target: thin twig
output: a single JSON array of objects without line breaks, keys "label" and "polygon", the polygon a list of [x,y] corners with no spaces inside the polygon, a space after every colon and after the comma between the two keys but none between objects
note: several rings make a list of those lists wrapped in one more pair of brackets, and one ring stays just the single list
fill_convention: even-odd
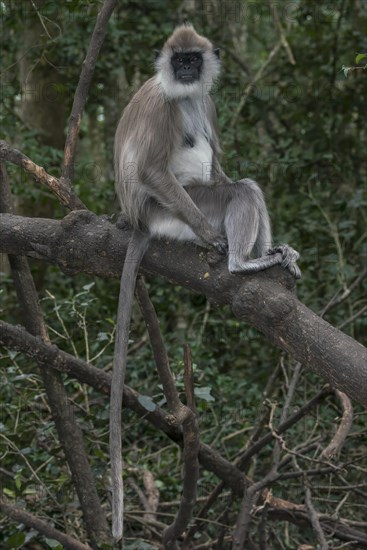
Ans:
[{"label": "thin twig", "polygon": [[[279,436],[291,427],[321,401],[325,399],[326,396],[330,395],[332,391],[330,387],[326,386],[314,397],[304,405],[300,409],[278,426],[276,431]],[[250,458],[256,454],[261,449],[273,439],[273,434],[270,432],[264,436],[253,444],[243,455],[236,460],[236,465],[242,470],[245,466]]]},{"label": "thin twig", "polygon": [[340,304],[347,299],[350,295],[359,285],[367,276],[367,269],[366,269],[359,274],[349,287],[345,289],[339,297],[340,288],[336,293],[331,299],[328,303],[321,311],[319,314],[320,317],[322,317],[333,308]]},{"label": "thin twig", "polygon": [[313,529],[317,537],[321,550],[328,550],[329,547],[319,520],[318,514],[314,507],[312,503],[311,492],[308,483],[307,479],[304,480],[307,485],[305,491],[305,500],[308,511]]},{"label": "thin twig", "polygon": [[292,65],[296,65],[296,61],[288,41],[281,23],[276,3],[271,0],[270,1],[270,6],[273,11],[274,18],[279,32],[282,43],[287,53],[289,60]]},{"label": "thin twig", "polygon": [[276,382],[279,377],[281,366],[284,356],[284,352],[283,352],[277,365],[268,379],[262,396],[262,403],[260,404],[258,416],[253,427],[253,432],[251,436],[247,441],[245,446],[240,450],[239,455],[240,456],[255,442],[257,441],[266,424],[269,415],[268,408],[267,404],[269,399],[273,394],[276,388]]},{"label": "thin twig", "polygon": [[289,407],[298,383],[299,378],[302,371],[302,365],[299,361],[295,365],[292,378],[288,388],[287,394],[284,403],[282,411],[280,421],[280,425],[287,419]]},{"label": "thin twig", "polygon": [[[272,463],[269,471],[262,480],[255,483],[245,490],[240,510],[233,533],[233,541],[232,550],[243,550],[247,539],[251,518],[251,512],[258,499],[261,495],[262,490],[277,479],[278,475],[278,471],[280,463],[281,451],[283,447],[283,440],[273,427],[273,417],[275,410],[273,406],[269,420],[269,428],[275,440],[273,451]],[[297,363],[293,372],[292,378],[289,384],[287,393],[284,403],[280,420],[280,425],[284,424],[287,418],[289,406],[293,398],[302,368],[301,364]],[[265,499],[264,507],[268,507],[268,501]]]},{"label": "thin twig", "polygon": [[367,309],[367,305],[364,306],[354,314],[340,324],[339,324],[337,328],[341,330],[343,328],[349,324],[353,322],[357,319],[362,316]]},{"label": "thin twig", "polygon": [[36,13],[41,25],[45,32],[47,37],[52,41],[53,39],[48,30],[43,20],[43,18],[33,0],[31,0],[31,3]]},{"label": "thin twig", "polygon": [[282,40],[279,40],[275,45],[269,54],[266,60],[263,64],[259,69],[251,81],[246,87],[243,95],[240,100],[236,110],[230,122],[229,127],[232,129],[236,125],[238,118],[244,107],[246,103],[249,96],[254,88],[256,84],[262,77],[265,71],[265,70],[282,47]]}]

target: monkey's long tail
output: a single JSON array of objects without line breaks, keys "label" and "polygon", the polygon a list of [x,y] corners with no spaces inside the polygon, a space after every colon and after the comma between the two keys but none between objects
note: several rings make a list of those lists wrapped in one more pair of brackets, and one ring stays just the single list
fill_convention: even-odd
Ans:
[{"label": "monkey's long tail", "polygon": [[148,246],[150,238],[149,234],[141,233],[135,229],[129,241],[121,277],[117,316],[116,333],[110,399],[110,451],[112,486],[112,533],[115,541],[119,542],[123,536],[123,513],[124,509],[123,490],[123,480],[122,473],[123,469],[122,452],[122,435],[121,416],[122,410],[123,388],[125,377],[128,347],[129,330],[133,301],[136,280],[141,261]]}]

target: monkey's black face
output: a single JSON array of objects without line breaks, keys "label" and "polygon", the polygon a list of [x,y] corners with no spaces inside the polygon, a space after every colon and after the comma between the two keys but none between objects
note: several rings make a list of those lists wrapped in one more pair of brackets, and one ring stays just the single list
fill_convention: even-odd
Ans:
[{"label": "monkey's black face", "polygon": [[171,62],[175,75],[175,79],[183,83],[187,83],[188,84],[200,79],[201,71],[203,63],[203,58],[201,52],[192,52],[184,53],[178,52],[180,53],[174,53],[171,58]]}]

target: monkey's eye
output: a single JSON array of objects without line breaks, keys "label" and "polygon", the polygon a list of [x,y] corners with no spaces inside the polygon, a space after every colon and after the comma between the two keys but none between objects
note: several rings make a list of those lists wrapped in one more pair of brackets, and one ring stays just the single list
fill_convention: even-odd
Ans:
[{"label": "monkey's eye", "polygon": [[191,63],[195,63],[198,59],[198,56],[194,55],[195,56],[191,56],[190,61]]},{"label": "monkey's eye", "polygon": [[179,56],[178,61],[181,65],[184,61],[185,60],[181,57],[180,58]]}]

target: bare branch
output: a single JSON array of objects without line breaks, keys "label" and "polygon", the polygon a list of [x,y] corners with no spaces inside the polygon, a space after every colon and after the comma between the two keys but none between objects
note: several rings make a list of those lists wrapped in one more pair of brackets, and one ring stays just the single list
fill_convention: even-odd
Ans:
[{"label": "bare branch", "polygon": [[[137,484],[132,478],[127,478],[127,482],[137,495],[143,508],[145,511],[149,510],[149,504],[146,496],[139,486]],[[144,515],[144,519],[146,519],[145,514]],[[153,520],[157,518],[152,518]]]},{"label": "bare branch", "polygon": [[209,495],[205,502],[196,515],[195,522],[188,531],[184,540],[183,548],[190,548],[190,544],[194,536],[198,531],[202,525],[202,521],[207,515],[211,507],[225,488],[225,484],[222,480],[213,490]]},{"label": "bare branch", "polygon": [[242,111],[247,101],[249,96],[257,83],[262,77],[266,69],[270,64],[281,48],[283,44],[282,38],[275,45],[272,49],[264,63],[260,67],[251,81],[246,87],[244,92],[241,98],[234,114],[230,122],[230,128],[234,128],[237,122],[238,118]]},{"label": "bare branch", "polygon": [[367,305],[364,305],[363,307],[354,314],[344,321],[338,325],[338,327],[340,330],[345,327],[349,324],[353,322],[357,319],[362,316],[367,309]]},{"label": "bare branch", "polygon": [[[296,423],[306,414],[327,396],[331,394],[331,389],[328,387],[324,387],[319,393],[301,407],[295,413],[282,423],[278,427],[276,431],[278,437]],[[241,469],[245,468],[250,458],[256,454],[273,439],[273,433],[270,432],[264,436],[253,444],[236,462],[236,465]]]},{"label": "bare branch", "polygon": [[11,147],[7,142],[0,140],[0,161],[8,161],[21,167],[25,172],[29,174],[39,183],[46,186],[51,190],[53,194],[57,196],[61,203],[70,210],[86,210],[87,208],[84,204],[74,193],[74,192],[59,179],[48,174],[44,169],[45,168],[39,166],[17,149]]},{"label": "bare branch", "polygon": [[[305,500],[308,511],[310,515],[311,523],[320,545],[321,550],[328,550],[329,546],[326,540],[325,535],[320,524],[319,517],[312,503],[311,493],[310,488],[306,485],[305,494]],[[308,483],[306,479],[304,483]]]},{"label": "bare branch", "polygon": [[342,392],[337,389],[335,392],[341,403],[342,408],[343,412],[342,418],[339,426],[334,436],[330,442],[325,449],[321,452],[321,458],[328,460],[333,459],[340,451],[343,445],[345,440],[349,433],[352,425],[353,419],[353,409],[352,404],[348,396]]},{"label": "bare branch", "polygon": [[[262,492],[265,497],[264,505],[266,512],[269,504],[268,500],[269,492],[264,493],[262,490],[277,479],[283,441],[278,432],[275,431],[272,424],[274,411],[273,407],[269,420],[269,428],[275,440],[273,452],[272,465],[267,475],[261,480],[253,484],[245,490],[239,514],[237,520],[233,535],[233,549],[242,550],[247,539],[251,517],[251,512],[253,507],[256,503]],[[297,363],[292,376],[285,399],[280,420],[281,425],[286,422],[289,407],[292,400],[301,371],[302,365]]]},{"label": "bare branch", "polygon": [[280,425],[287,420],[289,407],[294,395],[300,375],[301,375],[302,367],[301,363],[297,362],[294,368],[293,374],[287,393],[282,410],[280,421]]},{"label": "bare branch", "polygon": [[184,346],[184,380],[186,395],[187,404],[194,414],[196,414],[196,407],[194,389],[194,379],[192,361],[192,357],[190,347],[186,343]]},{"label": "bare branch", "polygon": [[[82,432],[76,421],[61,375],[47,365],[41,372],[53,418],[71,473],[73,482],[80,502],[88,534],[91,540],[97,544],[109,541],[109,532],[106,517],[99,500],[92,471],[85,451]],[[9,255],[9,261],[19,303],[27,329],[34,336],[39,337],[46,346],[50,344],[48,332],[43,316],[33,278],[26,257]],[[7,178],[5,164],[0,163],[0,209],[6,209],[13,210],[13,202]]]},{"label": "bare branch", "polygon": [[277,470],[277,464],[275,464],[264,478],[248,487],[245,491],[233,534],[233,541],[232,550],[244,550],[249,528],[251,517],[251,512],[258,499],[261,495],[262,490],[276,479],[278,475]]},{"label": "bare branch", "polygon": [[339,297],[340,292],[340,288],[336,293],[321,311],[319,314],[322,317],[333,308],[345,301],[367,276],[367,269],[366,269],[357,276],[350,286],[343,290],[343,291]]},{"label": "bare branch", "polygon": [[[133,489],[136,493],[143,507],[145,512],[143,517],[144,521],[148,523],[157,521],[157,512],[159,501],[159,492],[153,474],[149,470],[143,469],[143,480],[145,491],[144,493],[137,484],[132,478],[128,478],[127,482]],[[140,473],[141,469],[137,469],[137,472]],[[165,527],[163,524],[163,528]]]},{"label": "bare branch", "polygon": [[[179,509],[173,522],[163,533],[163,542],[165,550],[178,550],[177,540],[187,527],[192,516],[193,509],[196,501],[197,483],[199,475],[199,466],[198,455],[200,446],[198,421],[195,414],[190,408],[183,405],[180,400],[169,365],[169,361],[159,326],[159,322],[153,305],[150,300],[149,295],[143,280],[139,277],[136,287],[136,295],[147,326],[159,375],[167,401],[168,406],[177,423],[182,425],[183,437],[183,490]],[[191,365],[189,359],[187,349],[185,349],[185,366],[186,370],[185,379],[189,385],[186,389],[188,400],[194,406],[194,398],[192,394],[192,380]]]},{"label": "bare branch", "polygon": [[169,363],[169,359],[165,348],[158,321],[154,307],[151,301],[143,279],[139,277],[136,284],[136,296],[147,327],[157,368],[169,409],[173,412],[179,424],[181,424],[187,413],[186,408],[181,404]]},{"label": "bare branch", "polygon": [[146,494],[147,502],[146,514],[144,514],[144,519],[147,521],[156,521],[156,513],[158,508],[159,502],[159,490],[157,486],[153,475],[150,471],[145,469],[143,473],[143,481]]},{"label": "bare branch", "polygon": [[43,535],[52,539],[54,539],[61,543],[66,550],[92,550],[90,546],[82,543],[63,533],[53,527],[44,521],[26,511],[14,506],[8,502],[0,494],[0,510],[15,522],[22,523],[31,529],[34,529]]},{"label": "bare branch", "polygon": [[[335,538],[335,537],[346,542],[360,543],[362,549],[367,547],[367,534],[352,527],[349,527],[344,520],[338,520],[326,514],[319,515],[319,521],[324,532]],[[308,511],[283,509],[277,508],[276,509],[270,508],[268,512],[268,516],[269,520],[278,520],[280,519],[294,524],[302,528],[306,525],[310,525],[310,517]]]},{"label": "bare branch", "polygon": [[99,53],[105,37],[108,22],[118,0],[105,0],[101,10],[98,15],[96,23],[83,65],[78,84],[74,97],[65,146],[64,151],[64,158],[62,172],[62,178],[65,182],[68,188],[70,188],[73,175],[73,170],[76,148],[76,144],[81,122],[82,114],[86,101],[89,88],[91,83]]},{"label": "bare branch", "polygon": [[276,3],[275,3],[271,0],[270,1],[270,6],[273,12],[274,17],[280,36],[283,45],[287,53],[289,61],[292,65],[296,65],[296,61],[288,41],[286,36],[282,25],[280,19]]}]

